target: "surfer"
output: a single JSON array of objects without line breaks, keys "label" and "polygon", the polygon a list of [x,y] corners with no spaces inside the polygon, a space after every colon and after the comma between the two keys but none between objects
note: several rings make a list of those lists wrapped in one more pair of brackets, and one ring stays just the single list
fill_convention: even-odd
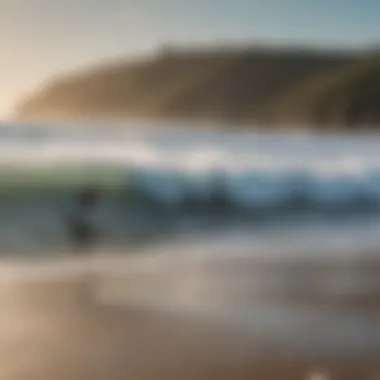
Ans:
[{"label": "surfer", "polygon": [[[95,241],[98,236],[98,232],[95,224],[94,215],[100,200],[100,192],[94,187],[88,186],[80,191],[76,196],[68,217],[66,221],[69,235],[73,248],[74,253],[81,255],[90,254]],[[83,274],[82,278],[79,284],[78,295],[78,300],[81,306],[92,305],[95,299],[96,293],[96,287],[99,280],[97,275],[91,271],[87,273]]]},{"label": "surfer", "polygon": [[99,202],[100,195],[96,188],[91,187],[87,187],[80,192],[77,196],[73,211],[68,219],[68,227],[70,238],[74,246],[75,251],[79,253],[87,252],[93,244],[97,236],[98,235],[91,216]]}]

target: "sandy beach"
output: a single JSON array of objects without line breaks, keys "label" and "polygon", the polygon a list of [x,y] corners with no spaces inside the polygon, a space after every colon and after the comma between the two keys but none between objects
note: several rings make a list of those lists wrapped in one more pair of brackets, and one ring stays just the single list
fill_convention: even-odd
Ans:
[{"label": "sandy beach", "polygon": [[308,379],[312,380],[339,379],[345,380],[376,379],[378,366],[376,356],[362,357],[355,360],[304,356],[300,353],[287,349],[264,337],[258,340],[257,333],[241,330],[212,319],[146,308],[104,304],[92,296],[85,277],[78,275],[68,278],[4,282],[1,286],[0,308],[0,380],[7,380],[148,380],[152,379],[179,380],[245,379],[254,380],[287,380]]}]

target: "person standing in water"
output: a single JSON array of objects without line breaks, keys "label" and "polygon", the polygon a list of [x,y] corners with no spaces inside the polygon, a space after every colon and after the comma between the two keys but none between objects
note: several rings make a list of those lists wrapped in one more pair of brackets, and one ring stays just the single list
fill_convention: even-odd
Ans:
[{"label": "person standing in water", "polygon": [[77,196],[73,210],[68,219],[68,230],[71,242],[72,242],[76,253],[81,254],[88,253],[93,246],[98,234],[93,218],[92,218],[94,211],[98,205],[100,200],[100,195],[97,189],[92,187],[87,187],[80,192]]},{"label": "person standing in water", "polygon": [[[95,224],[94,215],[100,200],[100,193],[95,187],[86,187],[77,194],[68,216],[66,220],[69,237],[72,245],[74,254],[81,255],[90,255],[99,234]],[[99,281],[98,275],[92,271],[90,271],[82,276],[77,293],[79,302],[82,307],[86,305],[92,305],[96,299],[96,288]]]}]

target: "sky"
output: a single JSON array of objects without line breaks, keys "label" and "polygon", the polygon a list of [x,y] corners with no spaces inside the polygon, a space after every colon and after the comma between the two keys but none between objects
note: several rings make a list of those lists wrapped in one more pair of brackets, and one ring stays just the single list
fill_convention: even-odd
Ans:
[{"label": "sky", "polygon": [[323,47],[365,47],[380,44],[380,0],[374,0],[0,0],[0,45],[1,49],[0,70],[0,117],[6,117],[11,113],[12,107],[21,98],[53,78],[68,72],[114,59],[127,58],[155,50],[164,44],[180,45],[253,43],[266,44],[290,44]]}]

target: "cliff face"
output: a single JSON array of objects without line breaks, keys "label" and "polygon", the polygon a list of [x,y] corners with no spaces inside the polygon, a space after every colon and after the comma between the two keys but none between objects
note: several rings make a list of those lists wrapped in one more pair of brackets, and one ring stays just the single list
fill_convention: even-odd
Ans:
[{"label": "cliff face", "polygon": [[277,117],[277,121],[284,120],[301,120],[306,123],[313,123],[320,126],[330,127],[335,125],[347,128],[358,129],[369,126],[379,126],[380,122],[380,55],[372,54],[358,59],[353,62],[323,74],[316,75],[309,80],[295,86],[283,97],[273,104],[271,112]]},{"label": "cliff face", "polygon": [[353,53],[349,54],[292,50],[256,49],[243,50],[166,52],[149,59],[133,62],[125,62],[106,66],[54,80],[18,105],[16,117],[23,120],[92,120],[169,119],[167,118],[209,120],[228,122],[257,123],[281,126],[292,123],[326,126],[330,125],[355,127],[364,124],[377,124],[380,120],[380,59],[375,55],[361,57]]}]

